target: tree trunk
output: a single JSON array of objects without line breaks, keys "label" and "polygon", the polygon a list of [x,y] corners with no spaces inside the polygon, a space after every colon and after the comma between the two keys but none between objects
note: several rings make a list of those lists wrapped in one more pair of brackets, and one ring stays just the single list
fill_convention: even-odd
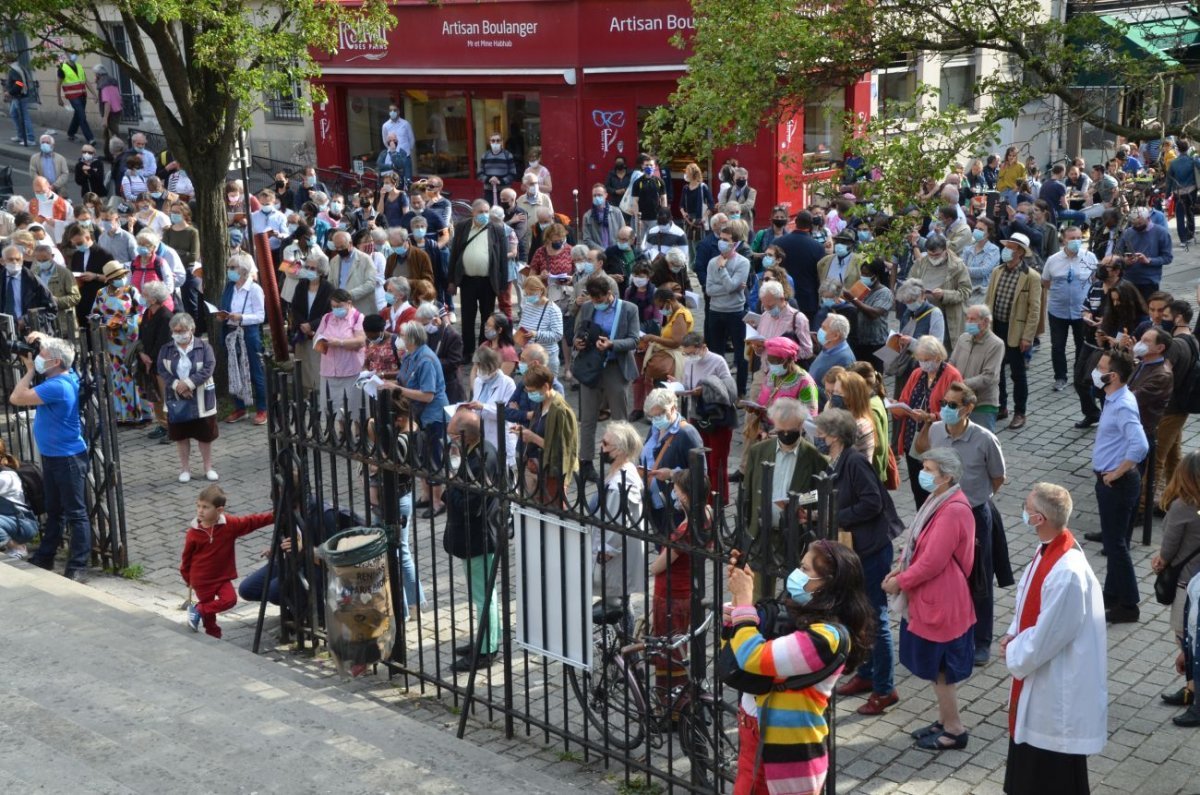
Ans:
[{"label": "tree trunk", "polygon": [[[226,283],[226,265],[229,255],[227,226],[228,220],[225,197],[225,186],[227,159],[212,157],[205,159],[192,157],[195,170],[188,171],[195,189],[193,224],[200,232],[200,246],[205,299],[218,306]],[[214,317],[210,317],[209,339],[217,359],[217,365],[214,376],[220,394],[226,394],[228,387],[228,372],[223,338],[221,332],[223,324]]]}]

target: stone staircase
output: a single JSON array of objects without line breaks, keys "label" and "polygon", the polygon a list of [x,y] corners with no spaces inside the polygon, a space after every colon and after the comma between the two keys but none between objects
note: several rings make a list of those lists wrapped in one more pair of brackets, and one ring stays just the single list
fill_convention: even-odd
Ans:
[{"label": "stone staircase", "polygon": [[489,793],[559,793],[570,787],[517,761],[482,749],[405,716],[367,696],[346,692],[329,679],[313,679],[181,626],[96,590],[21,564],[0,564],[0,632],[3,664],[0,679],[0,792],[86,795],[144,793],[175,795],[185,793]]}]

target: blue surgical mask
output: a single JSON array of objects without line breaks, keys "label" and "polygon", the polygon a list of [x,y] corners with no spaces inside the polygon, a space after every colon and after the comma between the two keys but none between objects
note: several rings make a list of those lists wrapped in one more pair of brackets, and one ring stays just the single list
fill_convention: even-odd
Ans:
[{"label": "blue surgical mask", "polygon": [[718,240],[718,248],[719,252],[723,254],[729,252],[733,246],[733,242],[724,240]]},{"label": "blue surgical mask", "polygon": [[525,304],[532,306],[536,306],[540,303],[541,299],[541,295],[530,295],[526,296],[524,300]]},{"label": "blue surgical mask", "polygon": [[977,323],[973,323],[969,322],[965,324],[965,330],[969,335],[974,336],[979,334],[981,330],[981,326]]},{"label": "blue surgical mask", "polygon": [[861,242],[868,242],[873,238],[870,232],[866,230],[859,230],[857,233],[857,239]]},{"label": "blue surgical mask", "polygon": [[740,220],[741,216],[740,213],[733,213],[735,214],[730,214],[728,217],[730,221]]},{"label": "blue surgical mask", "polygon": [[136,251],[138,255],[142,256],[146,256],[150,254],[150,249],[145,246],[137,246]]},{"label": "blue surgical mask", "polygon": [[787,368],[786,364],[777,364],[773,363],[769,365],[769,374],[777,377],[782,375],[786,372]]},{"label": "blue surgical mask", "polygon": [[40,354],[34,358],[34,369],[39,374],[44,374],[46,369],[46,361]]},{"label": "blue surgical mask", "polygon": [[777,306],[768,310],[768,313],[771,317],[776,318],[780,317],[782,313],[782,307]]},{"label": "blue surgical mask", "polygon": [[654,428],[660,431],[667,429],[671,424],[671,420],[664,414],[651,418],[651,423]]},{"label": "blue surgical mask", "polygon": [[1081,248],[1081,240],[1077,239],[1066,241],[1065,247],[1066,251],[1071,254],[1077,254]]},{"label": "blue surgical mask", "polygon": [[835,254],[839,257],[845,257],[849,252],[849,248],[846,244],[842,243],[835,243],[834,250]]},{"label": "blue surgical mask", "polygon": [[[184,221],[183,215],[179,213],[172,213],[169,215],[172,224],[182,224]],[[294,227],[292,231],[294,232]]]},{"label": "blue surgical mask", "polygon": [[[425,325],[425,329],[428,335],[434,334],[438,332],[440,327],[434,323],[430,323]],[[394,302],[394,295],[393,300]]]},{"label": "blue surgical mask", "polygon": [[523,375],[527,372],[528,368],[528,364],[520,360],[517,364],[517,370],[519,374]]},{"label": "blue surgical mask", "polygon": [[422,228],[414,228],[411,232],[412,237],[419,241],[423,240],[426,235],[426,229]]},{"label": "blue surgical mask", "polygon": [[597,313],[607,311],[612,304],[605,302],[603,303],[597,303],[593,304],[594,310]]},{"label": "blue surgical mask", "polygon": [[1001,252],[1000,258],[1002,262],[1006,263],[1010,262],[1013,258],[1013,253],[1012,249],[1005,247]]},{"label": "blue surgical mask", "polygon": [[975,229],[972,233],[973,239],[977,242],[984,240],[986,236],[986,231],[979,229]]},{"label": "blue surgical mask", "polygon": [[942,408],[940,414],[941,420],[947,425],[955,425],[961,420],[960,411],[959,409],[947,406]]},{"label": "blue surgical mask", "polygon": [[349,311],[347,307],[334,307],[331,311],[334,316],[338,318],[345,318]]},{"label": "blue surgical mask", "polygon": [[532,391],[534,392],[527,392],[527,395],[530,401],[535,404],[539,404],[543,402],[545,398],[545,394],[541,392]]},{"label": "blue surgical mask", "polygon": [[316,183],[316,176],[306,176],[304,179],[304,185],[309,188],[315,187]]},{"label": "blue surgical mask", "polygon": [[618,248],[622,251],[630,251],[632,247],[630,243],[626,242],[618,242]]},{"label": "blue surgical mask", "polygon": [[928,492],[933,492],[936,487],[935,479],[932,473],[927,470],[922,469],[918,475],[918,481],[921,488]]},{"label": "blue surgical mask", "polygon": [[810,602],[812,598],[812,594],[806,590],[807,584],[811,581],[823,579],[811,577],[800,568],[796,568],[789,575],[786,580],[786,588],[793,601],[800,605],[804,605]]},{"label": "blue surgical mask", "polygon": [[823,346],[827,343],[827,336],[826,332],[824,328],[819,328],[817,334],[817,340],[820,345]]},{"label": "blue surgical mask", "polygon": [[1032,528],[1036,527],[1031,521],[1030,516],[1027,510],[1023,508],[1022,513],[1022,521],[1024,525]]},{"label": "blue surgical mask", "polygon": [[302,269],[304,268],[298,270],[297,274],[297,278],[303,280],[315,280],[318,276],[317,271],[310,269]]},{"label": "blue surgical mask", "polygon": [[127,286],[128,282],[128,277],[121,277],[119,278],[113,279],[110,283],[111,286],[115,288],[121,288]]},{"label": "blue surgical mask", "polygon": [[774,266],[776,261],[774,256],[769,255],[765,255],[762,260],[763,268],[769,268]]},{"label": "blue surgical mask", "polygon": [[598,208],[602,207],[606,203],[606,199],[602,196],[593,196],[593,205]]},{"label": "blue surgical mask", "polygon": [[479,213],[474,216],[475,223],[478,225],[483,226],[488,224],[490,220],[490,217],[488,213]]},{"label": "blue surgical mask", "polygon": [[835,299],[827,297],[821,298],[821,306],[827,308],[832,308],[836,303]]},{"label": "blue surgical mask", "polygon": [[227,272],[227,278],[229,282],[234,283],[238,282],[240,280],[241,276],[240,272],[236,270],[231,270]]},{"label": "blue surgical mask", "polygon": [[869,289],[874,286],[874,279],[871,277],[861,276],[860,281],[863,285]]},{"label": "blue surgical mask", "polygon": [[924,301],[915,301],[917,302],[906,303],[905,305],[907,309],[911,312],[915,312],[923,305]]},{"label": "blue surgical mask", "polygon": [[47,143],[41,143],[40,148],[41,152],[45,154],[50,154],[53,150],[52,145]]}]

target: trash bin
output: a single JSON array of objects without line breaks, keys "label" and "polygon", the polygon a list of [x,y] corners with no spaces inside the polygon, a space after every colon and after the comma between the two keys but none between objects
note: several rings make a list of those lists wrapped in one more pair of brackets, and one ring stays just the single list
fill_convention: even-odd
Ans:
[{"label": "trash bin", "polygon": [[329,573],[326,590],[326,628],[329,646],[340,671],[358,675],[363,667],[389,657],[396,635],[395,617],[392,611],[391,585],[387,565],[388,541],[383,528],[354,527],[333,536],[318,548],[318,554],[325,563]]}]

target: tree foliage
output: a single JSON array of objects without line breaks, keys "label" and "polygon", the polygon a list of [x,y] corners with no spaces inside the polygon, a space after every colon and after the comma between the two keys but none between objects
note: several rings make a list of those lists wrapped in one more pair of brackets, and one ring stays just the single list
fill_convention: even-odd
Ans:
[{"label": "tree foliage", "polygon": [[[196,190],[196,224],[200,231],[208,296],[216,297],[225,282],[224,265],[227,253],[223,185],[240,128],[248,125],[250,117],[275,92],[290,94],[294,86],[320,74],[311,52],[336,50],[342,24],[381,36],[394,22],[384,0],[364,0],[357,8],[322,0],[275,0],[269,4],[242,0],[112,0],[104,4],[86,0],[5,0],[5,23],[40,44],[41,59],[56,59],[60,46],[74,52],[96,54],[112,61],[132,80],[159,122],[172,155],[190,175]],[[112,22],[124,27],[127,46],[123,48],[112,32]]]}]

